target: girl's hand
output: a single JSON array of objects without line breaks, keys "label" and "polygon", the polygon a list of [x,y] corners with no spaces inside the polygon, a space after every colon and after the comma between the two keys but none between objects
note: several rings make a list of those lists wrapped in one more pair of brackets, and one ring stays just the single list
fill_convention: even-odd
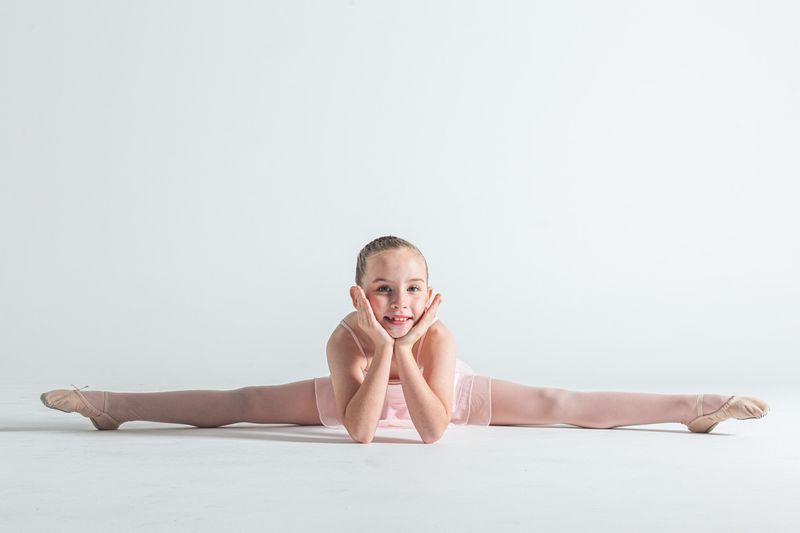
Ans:
[{"label": "girl's hand", "polygon": [[362,331],[364,331],[371,340],[375,348],[383,346],[394,346],[395,340],[381,325],[376,317],[372,308],[361,287],[357,285],[355,287],[357,303],[358,325]]},{"label": "girl's hand", "polygon": [[432,304],[428,306],[422,316],[410,330],[407,334],[394,340],[394,345],[395,349],[403,347],[406,347],[410,350],[417,341],[424,335],[435,320],[437,311],[442,299],[441,293],[437,293],[433,300]]}]

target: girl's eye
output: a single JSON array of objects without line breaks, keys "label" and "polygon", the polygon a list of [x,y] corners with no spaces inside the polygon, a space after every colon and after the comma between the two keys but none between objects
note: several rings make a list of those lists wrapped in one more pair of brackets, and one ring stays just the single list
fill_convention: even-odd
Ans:
[{"label": "girl's eye", "polygon": [[[382,286],[377,289],[378,292],[381,292],[381,289],[387,289],[392,290],[387,286]],[[413,286],[409,288],[411,289],[415,289],[418,291],[422,290],[417,286]]]}]

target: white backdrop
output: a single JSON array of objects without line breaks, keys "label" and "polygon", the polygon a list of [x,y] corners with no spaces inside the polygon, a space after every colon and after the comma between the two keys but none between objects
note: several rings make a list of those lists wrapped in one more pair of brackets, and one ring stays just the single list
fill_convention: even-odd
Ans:
[{"label": "white backdrop", "polygon": [[792,382],[800,345],[798,172],[800,68],[799,7],[793,2],[371,2],[357,1],[201,2],[5,1],[0,4],[0,342],[5,382],[39,384],[42,390],[88,385],[93,389],[230,388],[326,376],[325,342],[338,320],[351,310],[348,296],[360,247],[379,235],[394,234],[412,241],[426,254],[432,286],[445,297],[438,315],[456,335],[459,356],[479,373],[534,385],[584,389],[757,394]]}]

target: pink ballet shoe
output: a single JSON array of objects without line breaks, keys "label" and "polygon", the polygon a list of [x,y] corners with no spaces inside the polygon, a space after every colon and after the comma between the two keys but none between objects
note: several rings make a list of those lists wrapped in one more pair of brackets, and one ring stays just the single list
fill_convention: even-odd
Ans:
[{"label": "pink ballet shoe", "polygon": [[99,430],[113,430],[118,428],[121,423],[105,412],[108,405],[108,397],[107,392],[103,391],[103,410],[98,410],[81,394],[79,389],[73,385],[76,390],[55,390],[43,393],[40,397],[42,402],[46,407],[66,412],[77,412],[84,416],[89,418],[94,426]]},{"label": "pink ballet shoe", "polygon": [[706,415],[702,414],[703,394],[697,396],[697,412],[698,416],[686,424],[691,432],[696,432],[709,433],[722,421],[731,418],[735,418],[740,420],[758,418],[764,417],[769,411],[769,407],[767,403],[760,399],[754,397],[732,396],[717,410]]}]

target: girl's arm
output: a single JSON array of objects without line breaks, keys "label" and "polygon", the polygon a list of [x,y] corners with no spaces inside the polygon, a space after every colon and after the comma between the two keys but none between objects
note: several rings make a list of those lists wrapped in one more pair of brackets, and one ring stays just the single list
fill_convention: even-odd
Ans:
[{"label": "girl's arm", "polygon": [[368,443],[373,440],[384,404],[390,371],[393,349],[392,345],[377,346],[367,375],[345,409],[343,424],[352,438],[359,442]]},{"label": "girl's arm", "polygon": [[[436,334],[429,330],[426,348],[432,349],[431,363],[424,365],[430,368],[429,376],[432,386],[430,386],[420,371],[410,348],[403,346],[394,348],[398,364],[398,370],[410,416],[424,443],[433,443],[440,439],[451,420],[452,391],[455,362],[455,343],[447,341],[449,336]],[[433,389],[437,389],[438,395]]]}]

